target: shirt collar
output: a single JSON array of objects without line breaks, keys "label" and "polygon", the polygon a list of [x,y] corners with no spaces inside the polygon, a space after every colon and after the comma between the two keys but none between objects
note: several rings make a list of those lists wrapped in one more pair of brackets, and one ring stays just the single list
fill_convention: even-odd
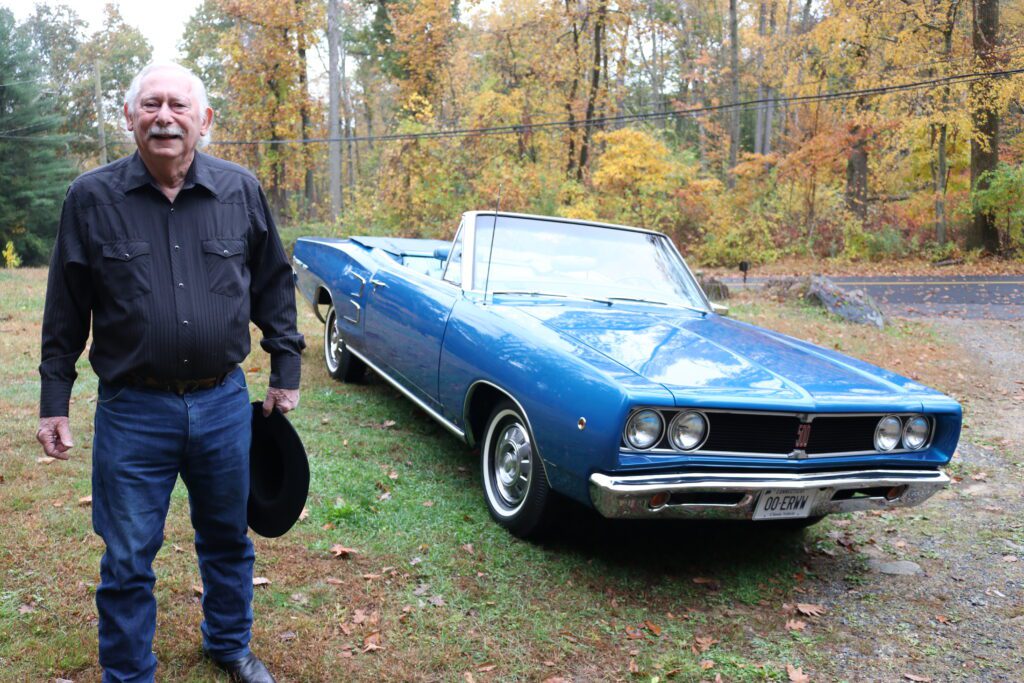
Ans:
[{"label": "shirt collar", "polygon": [[[204,187],[212,194],[216,196],[218,192],[216,182],[211,171],[208,157],[196,150],[192,163],[187,172],[182,189],[189,189],[198,184]],[[144,185],[157,185],[137,150],[129,160],[125,171],[123,189],[128,192]]]}]

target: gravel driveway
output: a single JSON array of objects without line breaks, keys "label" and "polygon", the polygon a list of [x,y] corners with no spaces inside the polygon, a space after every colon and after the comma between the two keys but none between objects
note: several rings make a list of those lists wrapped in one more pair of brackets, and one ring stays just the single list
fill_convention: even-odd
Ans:
[{"label": "gravel driveway", "polygon": [[833,518],[808,533],[808,600],[826,605],[830,615],[815,626],[821,637],[808,642],[807,656],[817,661],[815,680],[860,681],[1024,681],[1024,438],[1024,321],[933,319],[925,321],[961,352],[959,400],[965,405],[965,432],[948,471],[957,483],[920,507],[882,514],[858,513],[853,519]]}]

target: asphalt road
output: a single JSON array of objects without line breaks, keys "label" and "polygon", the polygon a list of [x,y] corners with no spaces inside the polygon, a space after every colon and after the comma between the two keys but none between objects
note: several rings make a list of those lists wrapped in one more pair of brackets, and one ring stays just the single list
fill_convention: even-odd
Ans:
[{"label": "asphalt road", "polygon": [[[860,277],[838,276],[831,279],[838,285],[850,290],[863,289],[877,301],[887,315],[898,316],[939,316],[974,319],[1024,320],[1024,275],[988,276],[882,276]],[[723,279],[730,288],[742,289],[744,285],[738,276]],[[767,278],[749,276],[746,287],[759,288]]]}]

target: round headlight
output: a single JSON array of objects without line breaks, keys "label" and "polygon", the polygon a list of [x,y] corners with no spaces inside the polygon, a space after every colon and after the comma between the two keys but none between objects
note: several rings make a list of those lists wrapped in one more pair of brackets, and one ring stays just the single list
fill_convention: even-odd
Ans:
[{"label": "round headlight", "polygon": [[627,422],[625,433],[625,439],[628,445],[639,450],[645,450],[653,447],[660,440],[663,429],[663,421],[659,413],[653,410],[640,410],[633,414]]},{"label": "round headlight", "polygon": [[669,440],[676,449],[687,451],[692,450],[700,446],[704,441],[708,431],[708,422],[704,415],[698,412],[688,411],[677,414],[670,423],[669,430]]},{"label": "round headlight", "polygon": [[911,450],[916,450],[922,448],[927,442],[930,430],[930,422],[924,417],[919,415],[911,417],[907,420],[903,430],[902,441],[904,448]]},{"label": "round headlight", "polygon": [[902,430],[902,422],[898,417],[890,415],[882,418],[879,422],[876,428],[874,438],[874,444],[877,450],[882,451],[890,451],[894,449],[900,441]]}]

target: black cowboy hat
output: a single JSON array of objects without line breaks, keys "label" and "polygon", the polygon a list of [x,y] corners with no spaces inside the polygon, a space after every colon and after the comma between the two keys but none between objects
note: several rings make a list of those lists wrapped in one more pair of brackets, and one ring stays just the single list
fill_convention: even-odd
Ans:
[{"label": "black cowboy hat", "polygon": [[253,402],[252,441],[250,452],[250,489],[248,501],[248,525],[258,534],[265,537],[279,537],[288,531],[298,519],[305,505],[308,492],[310,474],[306,453],[300,438],[286,417],[276,409],[264,418],[262,402]]}]

